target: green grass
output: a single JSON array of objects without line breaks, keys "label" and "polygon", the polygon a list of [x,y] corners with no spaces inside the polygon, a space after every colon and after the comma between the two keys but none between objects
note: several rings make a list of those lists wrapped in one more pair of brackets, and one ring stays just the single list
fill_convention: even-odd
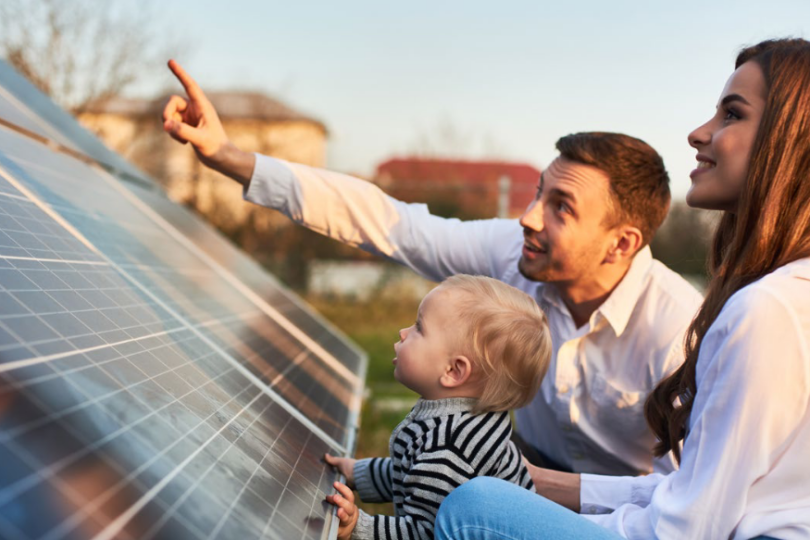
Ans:
[{"label": "green grass", "polygon": [[[418,396],[412,391],[398,383],[393,376],[394,343],[399,340],[398,330],[411,325],[415,318],[419,302],[411,297],[382,294],[375,296],[373,300],[363,301],[351,298],[331,296],[327,297],[317,296],[307,298],[308,302],[367,352],[369,359],[366,382],[368,394],[364,404],[357,450],[358,455],[386,455],[388,435],[408,411],[390,411],[391,401],[399,402],[406,400],[415,401]],[[384,444],[370,443],[379,440],[384,433]]]},{"label": "green grass", "polygon": [[[392,431],[407,414],[418,395],[396,381],[393,374],[394,343],[399,340],[398,331],[412,324],[416,316],[419,301],[407,296],[383,295],[375,295],[374,300],[364,301],[342,297],[308,297],[307,301],[368,353],[369,361],[366,380],[367,396],[363,404],[355,458],[384,457],[389,455],[388,442]],[[393,515],[392,505],[362,503],[358,505],[371,515],[378,514]]]}]

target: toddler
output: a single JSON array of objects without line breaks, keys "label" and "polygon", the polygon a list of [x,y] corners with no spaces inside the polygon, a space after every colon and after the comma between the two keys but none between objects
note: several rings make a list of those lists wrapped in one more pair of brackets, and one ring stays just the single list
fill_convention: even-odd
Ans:
[{"label": "toddler", "polygon": [[356,507],[352,490],[341,482],[334,482],[338,493],[327,497],[327,501],[338,507],[339,539],[432,539],[435,516],[442,501],[455,488],[476,476],[491,476],[507,480],[534,491],[534,487],[519,451],[510,440],[511,428],[508,410],[528,405],[537,392],[550,360],[551,342],[546,317],[530,296],[508,285],[488,277],[457,275],[446,280],[426,295],[420,305],[414,325],[400,331],[400,341],[394,345],[396,356],[393,360],[395,378],[421,396],[411,411],[392,433],[389,444],[389,457],[357,460],[326,455],[326,460],[341,472],[364,502],[394,502],[395,516],[370,516]]}]

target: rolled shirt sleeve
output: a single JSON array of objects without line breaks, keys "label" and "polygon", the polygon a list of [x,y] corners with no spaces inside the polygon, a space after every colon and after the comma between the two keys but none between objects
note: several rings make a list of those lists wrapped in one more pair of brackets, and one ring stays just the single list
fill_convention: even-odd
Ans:
[{"label": "rolled shirt sleeve", "polygon": [[281,211],[295,222],[343,243],[358,247],[368,252],[406,265],[424,277],[437,281],[458,273],[498,276],[514,273],[522,237],[517,220],[496,219],[465,221],[431,215],[426,204],[401,202],[387,195],[374,184],[343,174],[284,161],[256,154],[256,164],[251,182],[244,192],[245,200]]}]

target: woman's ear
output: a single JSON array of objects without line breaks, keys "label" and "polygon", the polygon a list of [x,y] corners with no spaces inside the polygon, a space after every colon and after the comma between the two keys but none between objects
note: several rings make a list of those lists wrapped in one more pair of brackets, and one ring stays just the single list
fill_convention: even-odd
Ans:
[{"label": "woman's ear", "polygon": [[460,355],[451,358],[448,363],[443,374],[440,379],[441,386],[445,388],[456,388],[464,384],[470,379],[472,372],[472,364],[466,356]]}]

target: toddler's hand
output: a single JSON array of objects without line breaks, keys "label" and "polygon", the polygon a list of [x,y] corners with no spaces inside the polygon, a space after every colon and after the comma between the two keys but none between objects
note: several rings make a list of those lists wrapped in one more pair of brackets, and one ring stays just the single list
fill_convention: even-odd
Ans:
[{"label": "toddler's hand", "polygon": [[353,474],[353,470],[356,460],[351,458],[343,458],[332,456],[329,454],[325,454],[324,458],[328,464],[336,468],[346,479],[346,483],[348,487],[353,488],[355,487]]},{"label": "toddler's hand", "polygon": [[359,511],[354,502],[354,495],[351,489],[339,482],[335,482],[333,486],[337,489],[338,493],[326,497],[326,501],[338,507],[337,514],[339,521],[338,540],[350,540],[353,531],[356,526],[359,514]]}]

